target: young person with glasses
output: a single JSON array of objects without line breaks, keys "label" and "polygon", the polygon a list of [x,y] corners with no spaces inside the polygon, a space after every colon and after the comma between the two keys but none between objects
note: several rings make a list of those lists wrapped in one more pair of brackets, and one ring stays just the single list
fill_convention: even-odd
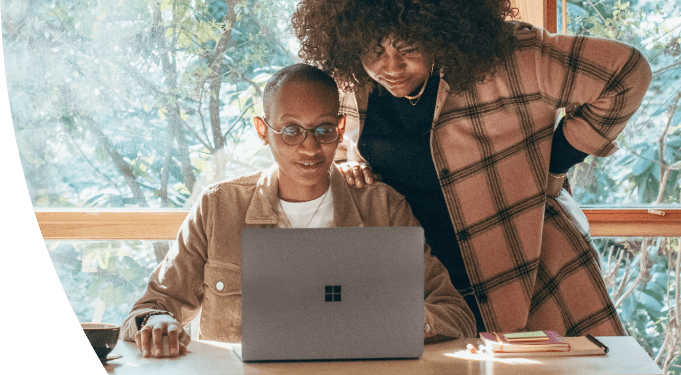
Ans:
[{"label": "young person with glasses", "polygon": [[[184,352],[191,339],[182,327],[191,321],[201,309],[201,325],[199,338],[218,341],[237,342],[241,340],[240,281],[241,231],[246,227],[279,227],[283,228],[381,226],[414,226],[418,224],[403,196],[385,184],[377,183],[362,189],[350,188],[334,163],[334,156],[345,131],[345,116],[339,115],[339,97],[337,85],[327,74],[312,66],[299,64],[279,70],[265,86],[263,101],[264,116],[253,118],[257,133],[265,145],[269,145],[276,163],[269,169],[211,185],[202,193],[179,230],[177,240],[162,263],[153,271],[144,295],[137,301],[122,326],[122,339],[134,340],[145,357],[162,357],[163,336],[167,336],[170,357]],[[425,308],[424,339],[431,341],[450,338],[475,336],[475,323],[472,313],[463,299],[453,287],[445,268],[431,253],[427,244],[424,249],[425,261]]]}]

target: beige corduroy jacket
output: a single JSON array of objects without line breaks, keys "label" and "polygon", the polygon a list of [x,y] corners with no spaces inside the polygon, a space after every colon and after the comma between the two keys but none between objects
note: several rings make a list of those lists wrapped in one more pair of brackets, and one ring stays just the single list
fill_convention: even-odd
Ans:
[{"label": "beige corduroy jacket", "polygon": [[[171,312],[182,325],[186,325],[201,311],[199,338],[237,343],[241,338],[240,252],[241,232],[243,228],[278,227],[277,210],[278,184],[275,164],[271,169],[212,185],[203,192],[181,226],[176,241],[164,260],[152,273],[146,290],[136,303],[122,325],[122,339],[132,341],[138,329],[139,318],[150,311],[163,310]],[[334,208],[334,226],[343,227],[416,226],[417,222],[403,196],[387,185],[378,183],[363,189],[350,188],[335,165],[331,170],[331,184]],[[430,248],[425,245],[425,317],[430,330],[423,335],[429,339],[472,337],[476,335],[473,315],[466,303],[450,282],[446,269],[436,258],[430,255]],[[215,287],[221,282],[222,290]]]}]

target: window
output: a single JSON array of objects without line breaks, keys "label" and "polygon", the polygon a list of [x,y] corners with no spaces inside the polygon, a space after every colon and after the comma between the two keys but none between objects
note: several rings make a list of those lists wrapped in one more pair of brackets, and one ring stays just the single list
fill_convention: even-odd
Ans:
[{"label": "window", "polygon": [[[636,47],[646,56],[653,70],[653,80],[641,106],[619,139],[621,150],[609,158],[588,158],[569,172],[575,197],[589,212],[594,234],[604,237],[596,240],[602,260],[603,275],[620,317],[628,331],[667,373],[679,373],[678,336],[673,327],[680,307],[679,298],[679,236],[681,231],[678,219],[681,196],[681,92],[681,47],[681,8],[675,3],[642,0],[625,2],[619,1],[567,0],[558,5],[557,27],[562,33],[598,36],[620,40]],[[621,220],[619,224],[609,225],[607,220]],[[637,211],[631,207],[646,207]]]},{"label": "window", "polygon": [[250,119],[261,111],[260,92],[271,72],[296,60],[297,47],[286,29],[294,2],[242,0],[229,8],[223,0],[196,1],[172,0],[124,1],[100,0],[85,3],[52,1],[26,2],[3,1],[3,35],[7,81],[14,126],[29,193],[36,209],[74,208],[81,209],[125,208],[187,208],[206,184],[269,166],[272,161],[269,152],[257,142]]},{"label": "window", "polygon": [[261,112],[261,90],[272,72],[297,60],[297,46],[293,37],[286,31],[294,1],[152,0],[45,1],[31,2],[2,0],[3,47],[9,98],[17,144],[29,194],[40,221],[51,259],[80,321],[105,319],[120,323],[157,262],[164,255],[188,209],[199,194],[208,184],[270,166],[273,161],[268,149],[262,146],[254,133],[250,118]]},{"label": "window", "polygon": [[[16,139],[27,187],[49,251],[61,280],[76,280],[67,292],[80,319],[119,319],[112,313],[126,308],[118,293],[128,293],[146,280],[140,278],[164,252],[198,193],[210,183],[266,167],[272,162],[269,152],[257,142],[249,119],[260,111],[259,95],[270,73],[297,60],[297,44],[286,28],[296,1],[250,0],[227,2],[220,0],[165,0],[19,1],[1,0],[2,34],[6,77]],[[641,49],[652,64],[655,78],[641,108],[620,140],[623,149],[609,159],[589,158],[570,172],[574,192],[590,220],[593,233],[606,265],[610,255],[638,264],[642,248],[655,253],[650,267],[661,267],[654,288],[666,281],[669,291],[676,291],[678,240],[681,226],[681,46],[681,9],[673,2],[646,0],[619,1],[615,0],[516,0],[521,16],[529,21],[565,32],[619,38]],[[629,295],[632,313],[626,313],[624,299],[620,305],[620,316],[636,319],[637,329],[656,345],[647,348],[654,357],[661,353],[664,317],[641,312],[639,304],[652,286],[639,282]],[[627,279],[623,267],[609,276],[617,283]],[[660,303],[670,311],[675,308],[676,298],[673,294]],[[97,272],[83,272],[83,266],[94,266],[90,259],[97,259]],[[75,304],[78,295],[91,296]],[[101,315],[101,302],[108,304]]]}]

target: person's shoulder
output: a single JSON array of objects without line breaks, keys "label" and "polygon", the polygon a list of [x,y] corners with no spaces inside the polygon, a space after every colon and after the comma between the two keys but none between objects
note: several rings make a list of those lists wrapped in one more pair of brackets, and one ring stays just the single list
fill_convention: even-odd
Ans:
[{"label": "person's shoulder", "polygon": [[350,188],[350,190],[354,196],[361,197],[365,199],[382,199],[392,201],[397,201],[405,199],[403,195],[398,192],[392,187],[389,185],[379,181],[375,181],[371,184],[368,184],[361,188]]},{"label": "person's shoulder", "polygon": [[258,181],[261,177],[265,170],[260,170],[254,172],[238,176],[230,180],[227,180],[223,183],[235,186],[245,186],[256,185]]},{"label": "person's shoulder", "polygon": [[377,181],[361,188],[354,188],[350,187],[352,199],[360,214],[364,219],[366,224],[384,223],[380,225],[401,226],[408,226],[415,225],[416,221],[406,198],[392,187],[382,182]]},{"label": "person's shoulder", "polygon": [[221,181],[208,185],[204,191],[203,195],[210,196],[218,195],[237,190],[256,186],[264,171],[260,170],[258,171],[242,175],[229,179]]}]

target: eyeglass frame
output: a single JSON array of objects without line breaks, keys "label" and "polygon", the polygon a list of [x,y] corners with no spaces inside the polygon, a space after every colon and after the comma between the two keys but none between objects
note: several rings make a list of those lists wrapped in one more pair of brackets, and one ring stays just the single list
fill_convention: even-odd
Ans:
[{"label": "eyeglass frame", "polygon": [[[278,131],[271,126],[264,115],[261,118],[267,127],[268,127],[276,134],[280,135],[284,143],[291,146],[295,146],[303,143],[306,139],[308,133],[312,133],[312,135],[315,141],[320,144],[330,144],[338,140],[341,135],[341,133],[339,129],[340,125],[326,124],[319,125],[311,129],[304,128],[303,126],[297,125],[289,125],[282,127],[282,129]],[[315,130],[320,127],[326,125],[330,125],[334,127],[336,131],[336,137],[332,141],[328,142],[321,142],[316,138],[315,134]],[[288,128],[290,127],[296,127],[302,129],[304,133],[303,139],[299,142],[294,144],[290,144],[285,141],[282,134],[284,129]]]}]

